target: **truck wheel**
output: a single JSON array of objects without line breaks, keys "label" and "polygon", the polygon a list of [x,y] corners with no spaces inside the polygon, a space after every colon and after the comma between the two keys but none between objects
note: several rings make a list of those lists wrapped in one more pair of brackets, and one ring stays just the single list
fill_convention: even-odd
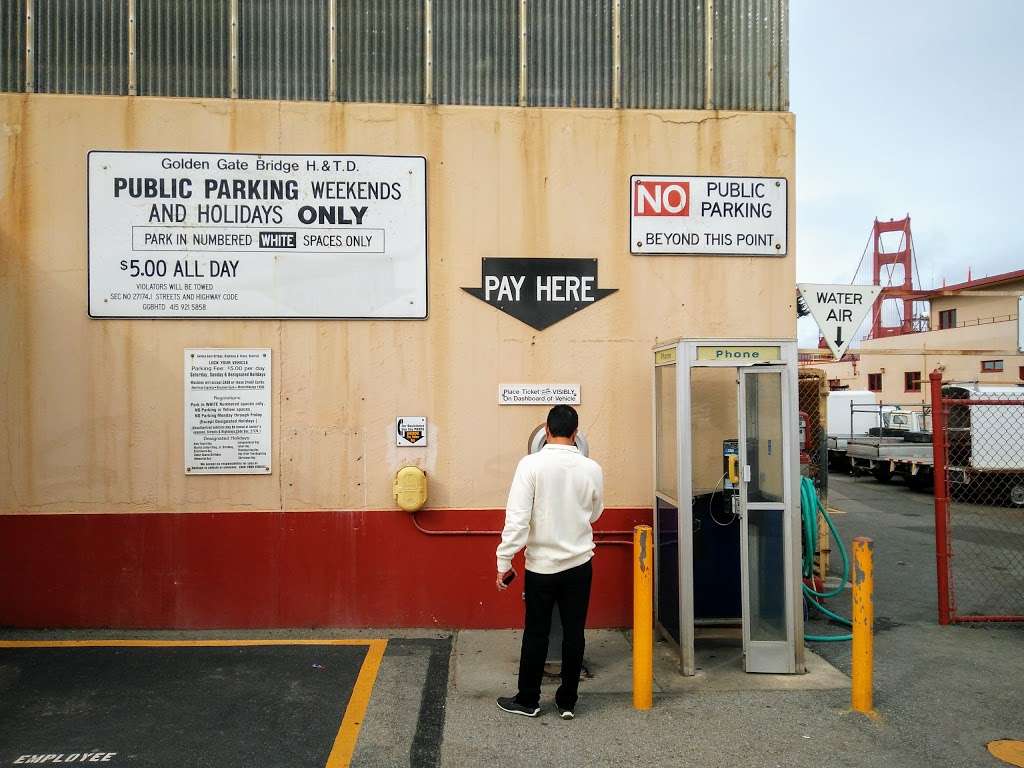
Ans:
[{"label": "truck wheel", "polygon": [[880,464],[872,469],[872,474],[877,481],[884,483],[888,483],[893,474],[887,464],[883,465]]},{"label": "truck wheel", "polygon": [[914,475],[908,475],[906,481],[909,487],[914,490],[924,492],[932,490],[932,479],[931,475],[923,472],[919,472]]},{"label": "truck wheel", "polygon": [[1009,501],[1012,506],[1020,507],[1024,507],[1024,480],[1015,480],[1011,485],[1009,493]]}]

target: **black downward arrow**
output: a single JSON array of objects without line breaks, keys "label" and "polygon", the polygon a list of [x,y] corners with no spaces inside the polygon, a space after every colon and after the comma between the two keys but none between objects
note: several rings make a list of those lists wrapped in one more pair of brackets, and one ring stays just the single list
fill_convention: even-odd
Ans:
[{"label": "black downward arrow", "polygon": [[538,330],[542,330],[612,294],[618,289],[598,288],[598,263],[596,259],[576,258],[483,258],[481,269],[481,287],[463,287],[466,292]]},{"label": "black downward arrow", "polygon": [[842,327],[837,325],[836,333],[836,337],[835,342],[837,347],[842,346],[843,342],[842,337]]}]

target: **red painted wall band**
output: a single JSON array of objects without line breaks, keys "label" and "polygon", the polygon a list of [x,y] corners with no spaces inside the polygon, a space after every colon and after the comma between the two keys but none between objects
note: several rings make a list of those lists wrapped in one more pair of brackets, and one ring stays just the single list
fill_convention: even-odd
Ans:
[{"label": "red painted wall band", "polygon": [[[428,536],[416,530],[407,513],[396,511],[309,511],[297,512],[90,514],[57,515],[15,514],[0,517],[0,625],[27,628],[154,628],[395,627],[503,628],[522,626],[521,588],[498,593],[494,587],[496,537]],[[627,626],[631,615],[631,551],[627,547],[597,547],[589,627]],[[428,510],[420,514],[421,524],[434,529],[471,528],[501,530],[503,510]],[[608,509],[595,530],[620,531],[651,522],[651,509]]]}]

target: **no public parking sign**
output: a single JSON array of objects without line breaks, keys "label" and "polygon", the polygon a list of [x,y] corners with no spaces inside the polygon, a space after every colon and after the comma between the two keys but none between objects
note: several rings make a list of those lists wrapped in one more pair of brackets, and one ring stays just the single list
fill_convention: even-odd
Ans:
[{"label": "no public parking sign", "polygon": [[630,179],[630,252],[636,254],[738,255],[785,256],[788,248],[787,183],[786,178],[674,176],[634,176]]}]

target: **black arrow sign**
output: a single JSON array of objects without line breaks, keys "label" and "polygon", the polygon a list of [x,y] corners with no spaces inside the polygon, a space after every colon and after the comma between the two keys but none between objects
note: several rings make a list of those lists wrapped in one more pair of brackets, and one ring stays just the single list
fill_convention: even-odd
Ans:
[{"label": "black arrow sign", "polygon": [[841,347],[843,343],[842,338],[842,325],[836,327],[836,337],[835,342],[837,347]]},{"label": "black arrow sign", "polygon": [[597,259],[561,258],[483,258],[482,263],[482,288],[463,287],[466,292],[538,330],[542,330],[615,292],[617,289],[598,288]]}]

